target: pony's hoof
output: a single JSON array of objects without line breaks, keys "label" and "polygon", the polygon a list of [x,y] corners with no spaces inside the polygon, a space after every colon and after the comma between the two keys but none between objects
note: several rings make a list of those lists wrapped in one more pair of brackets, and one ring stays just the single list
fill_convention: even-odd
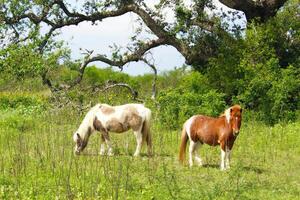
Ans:
[{"label": "pony's hoof", "polygon": [[112,152],[108,152],[107,155],[110,156],[114,156],[114,153]]},{"label": "pony's hoof", "polygon": [[201,159],[196,159],[196,162],[198,166],[202,167],[203,165],[203,163]]},{"label": "pony's hoof", "polygon": [[132,156],[137,157],[139,156],[139,153],[133,153],[135,154]]},{"label": "pony's hoof", "polygon": [[225,171],[229,169],[230,168],[220,168],[221,171]]}]

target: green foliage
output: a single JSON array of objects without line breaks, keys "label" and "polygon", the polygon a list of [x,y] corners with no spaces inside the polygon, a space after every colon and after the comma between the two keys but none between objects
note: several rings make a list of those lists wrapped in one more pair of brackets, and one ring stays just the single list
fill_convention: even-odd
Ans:
[{"label": "green foliage", "polygon": [[69,57],[69,51],[58,44],[59,49],[55,50],[44,55],[40,54],[37,50],[36,43],[30,43],[25,45],[14,44],[10,45],[6,48],[0,50],[0,58],[2,58],[0,61],[0,72],[10,75],[13,78],[23,79],[26,78],[38,77],[39,76],[46,71],[52,70],[58,67],[58,60],[65,57]]},{"label": "green foliage", "polygon": [[8,127],[17,131],[13,134],[18,134],[29,130],[29,131],[33,129],[35,125],[35,123],[33,115],[40,113],[40,111],[30,112],[32,107],[33,106],[29,107],[25,107],[27,108],[22,107],[22,109],[27,109],[22,111],[18,110],[21,108],[15,109],[16,110],[10,109],[5,111],[1,110],[1,111],[3,115],[0,119],[0,126],[4,127]]},{"label": "green foliage", "polygon": [[46,96],[47,92],[49,94],[50,92],[47,87],[48,86],[43,85],[42,80],[41,78],[37,77],[35,77],[31,78],[27,77],[24,79],[20,79],[11,75],[7,73],[3,73],[1,74],[0,75],[0,92],[12,92],[29,93],[27,92],[34,93],[44,93]]},{"label": "green foliage", "polygon": [[[225,94],[226,103],[230,105],[233,103],[232,97],[237,96],[238,92],[243,86],[243,81],[244,73],[242,67],[238,65],[242,56],[241,52],[242,52],[244,48],[243,41],[239,40],[234,42],[231,40],[225,40],[220,49],[219,54],[215,57],[211,58],[209,63],[207,67],[203,72],[207,77],[208,81],[207,81],[210,86],[217,89]],[[232,45],[228,45],[229,42]]]},{"label": "green foliage", "polygon": [[[72,101],[82,104],[86,104],[89,102],[96,103],[103,102],[114,105],[127,103],[132,101],[132,95],[128,88],[120,87],[111,88],[111,89],[103,91],[102,90],[105,86],[116,83],[126,83],[131,86],[134,90],[139,91],[141,84],[135,78],[128,75],[124,73],[115,71],[111,68],[100,68],[93,66],[86,68],[83,79],[80,84],[75,87],[71,90],[67,91],[66,96]],[[63,67],[58,71],[51,77],[61,77],[56,82],[64,83],[69,81],[73,81],[77,76],[77,72],[64,67]],[[152,86],[148,83],[148,87]],[[141,98],[142,94],[139,95]]]},{"label": "green foliage", "polygon": [[231,39],[227,40],[223,40],[218,56],[211,58],[207,68],[203,73],[207,76],[209,85],[214,88],[225,94],[226,103],[230,105],[234,103],[242,103],[245,107],[250,109],[256,113],[257,119],[273,124],[283,120],[287,121],[291,120],[295,120],[297,110],[299,110],[299,98],[300,92],[299,73],[300,36],[298,32],[300,25],[300,20],[294,16],[299,16],[299,5],[294,1],[289,1],[276,17],[263,24],[258,24],[254,22],[248,25],[245,38],[239,38],[234,41]]},{"label": "green foliage", "polygon": [[[240,88],[239,95],[240,100],[244,102],[246,106],[256,111],[261,119],[272,124],[277,122],[280,120],[294,120],[296,116],[295,114],[297,109],[299,109],[299,103],[298,105],[300,91],[299,72],[299,67],[293,67],[293,64],[298,65],[297,61],[298,57],[289,56],[290,60],[290,66],[285,66],[287,63],[281,59],[278,54],[288,41],[282,39],[280,34],[273,27],[279,26],[278,22],[272,20],[264,26],[253,25],[253,27],[247,31],[247,38],[244,43],[246,47],[242,53],[243,57],[240,61],[240,67],[243,71],[244,77],[242,81],[242,87]],[[285,24],[281,24],[281,29],[286,29],[283,33],[288,31],[284,25]],[[277,43],[276,39],[281,40],[281,44]],[[281,15],[277,16],[280,20]],[[276,34],[277,38],[272,34]]]},{"label": "green foliage", "polygon": [[94,66],[92,67],[88,67],[86,70],[84,77],[86,84],[91,85],[104,85],[109,79],[109,81],[120,82],[131,84],[134,83],[129,75],[124,73],[114,71],[112,68],[108,68],[102,69]]},{"label": "green foliage", "polygon": [[220,93],[213,89],[207,88],[207,81],[204,76],[197,72],[193,72],[186,76],[179,88],[176,89],[172,89],[161,92],[158,98],[158,101],[160,108],[159,114],[160,120],[163,125],[173,129],[181,127],[184,122],[193,115],[200,114],[208,115],[213,116],[217,116],[224,110],[225,106],[224,95]]},{"label": "green foliage", "polygon": [[37,53],[36,53],[32,50],[32,46],[24,46],[12,45],[11,47],[1,51],[0,52],[0,56],[5,58],[1,60],[0,67],[1,72],[5,72],[14,76],[23,78],[26,76],[35,76],[39,74],[43,69],[43,60],[41,56]]},{"label": "green foliage", "polygon": [[10,92],[10,93],[1,92],[0,95],[0,110],[15,110],[20,114],[29,116],[33,114],[38,114],[42,112],[46,109],[48,105],[48,101],[47,98],[42,95],[35,95],[28,93],[14,93]]},{"label": "green foliage", "polygon": [[[188,21],[190,21],[192,16],[191,10],[188,9],[181,5],[177,6],[176,5],[175,14],[177,21],[177,25],[174,30],[177,32],[182,31],[184,31],[184,29],[186,29],[186,27],[185,27]],[[186,30],[185,31],[186,32]]]},{"label": "green foliage", "polygon": [[[163,123],[170,123],[169,127],[176,128],[193,114],[205,114],[217,116],[226,107],[236,103],[242,104],[246,109],[253,111],[258,119],[273,124],[282,121],[296,120],[299,109],[299,67],[300,63],[299,56],[300,37],[299,32],[300,20],[298,20],[299,12],[297,1],[291,0],[278,12],[276,17],[262,24],[254,22],[248,24],[244,37],[232,37],[227,34],[219,34],[216,39],[214,34],[204,34],[196,30],[180,36],[193,44],[190,57],[198,57],[210,49],[203,48],[203,46],[219,46],[215,57],[210,58],[208,64],[203,63],[193,67],[200,72],[189,73],[184,67],[159,75],[157,80],[158,104]],[[50,39],[49,43],[53,48],[48,48],[42,57],[36,49],[43,38],[38,37],[39,27],[34,33],[37,39],[31,43],[10,45],[0,51],[0,69],[1,73],[0,86],[1,91],[10,90],[16,87],[16,91],[24,90],[45,90],[47,94],[47,89],[36,85],[41,84],[41,80],[37,81],[39,76],[46,71],[54,86],[72,83],[78,75],[79,63],[70,61],[69,51],[63,47],[63,43],[54,43]],[[131,96],[126,88],[115,88],[109,91],[99,92],[102,87],[109,81],[126,83],[139,92],[139,98],[148,99],[151,95],[153,74],[135,77],[109,69],[100,69],[94,66],[86,68],[82,82],[71,90],[66,92],[64,97],[68,100],[81,104],[102,102],[117,104],[132,102]],[[194,17],[206,18],[200,14],[195,13],[178,1],[175,8],[177,20],[175,24],[178,28],[174,34],[182,33],[189,24],[190,19]],[[31,7],[25,8],[26,1],[10,3],[9,12],[24,12]],[[200,8],[209,1],[199,1],[195,8]],[[19,5],[23,8],[18,11],[13,9],[14,4]],[[168,5],[168,1],[161,1],[162,5]],[[38,4],[47,4],[47,1],[39,1]],[[175,121],[169,122],[172,117],[175,117]],[[120,52],[114,56],[119,56]]]}]

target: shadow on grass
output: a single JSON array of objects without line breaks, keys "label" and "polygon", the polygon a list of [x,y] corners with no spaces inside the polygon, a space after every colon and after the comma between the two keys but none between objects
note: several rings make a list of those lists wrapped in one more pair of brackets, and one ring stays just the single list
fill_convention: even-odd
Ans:
[{"label": "shadow on grass", "polygon": [[[250,172],[250,171],[254,172],[258,174],[262,174],[262,173],[266,172],[266,170],[261,168],[250,166],[245,166],[241,167],[242,172],[243,171]],[[221,167],[217,164],[205,164],[201,167],[208,168],[213,168],[218,169]]]},{"label": "shadow on grass", "polygon": [[262,174],[262,173],[266,172],[266,170],[261,168],[250,166],[245,166],[241,168],[243,169],[241,170],[246,171],[250,171],[254,172],[258,174]]},{"label": "shadow on grass", "polygon": [[221,167],[217,164],[205,164],[201,167],[208,168],[219,168]]},{"label": "shadow on grass", "polygon": [[[101,155],[98,153],[92,153],[86,152],[88,153],[81,153],[78,155],[74,155],[77,156],[88,156],[86,157],[92,156],[90,157],[94,156],[105,157],[103,156],[114,157],[134,157],[132,153],[126,154],[128,153],[114,153],[114,155],[111,155],[109,156],[105,154],[106,155]],[[152,156],[148,156],[148,154],[146,153],[142,153],[137,157],[153,157],[153,156],[152,154]],[[160,155],[156,155],[156,153],[154,156],[159,156]],[[166,155],[164,156],[168,156],[170,155]]]}]

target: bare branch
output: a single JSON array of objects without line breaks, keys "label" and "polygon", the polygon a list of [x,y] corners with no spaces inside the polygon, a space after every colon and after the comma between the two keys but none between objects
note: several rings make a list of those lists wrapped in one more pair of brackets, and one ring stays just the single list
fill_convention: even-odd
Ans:
[{"label": "bare branch", "polygon": [[104,55],[99,55],[92,57],[91,56],[93,52],[88,52],[85,57],[83,61],[79,70],[79,75],[75,80],[70,86],[70,88],[81,82],[85,70],[88,65],[89,64],[93,62],[100,61],[105,63],[111,66],[114,66],[119,68],[122,69],[124,65],[130,62],[136,62],[142,59],[142,57],[146,52],[152,48],[159,46],[162,44],[164,44],[164,40],[162,39],[156,39],[158,40],[153,40],[140,46],[137,50],[130,54],[123,56],[121,59],[117,60],[113,60],[108,58]]},{"label": "bare branch", "polygon": [[105,92],[111,89],[118,87],[122,87],[128,89],[131,94],[132,98],[132,100],[140,102],[144,102],[143,100],[138,98],[138,92],[129,85],[130,84],[124,83],[119,83],[115,81],[109,80],[107,80],[105,85],[101,87],[93,87],[93,89],[94,93],[101,92]]},{"label": "bare branch", "polygon": [[154,64],[152,64],[147,60],[143,58],[141,60],[147,64],[149,66],[150,66],[154,73],[154,77],[152,83],[152,92],[151,99],[155,99],[157,94],[156,84],[157,80],[157,70]]},{"label": "bare branch", "polygon": [[209,20],[205,20],[193,19],[192,21],[191,19],[190,25],[198,26],[199,27],[210,32],[214,32],[216,30],[217,26],[218,25],[214,22]]},{"label": "bare branch", "polygon": [[138,99],[138,92],[133,89],[129,84],[125,83],[117,83],[109,85],[108,85],[100,91],[104,91],[103,92],[116,87],[122,87],[126,88],[131,92],[132,98],[132,99],[140,102],[144,102],[142,100]]}]

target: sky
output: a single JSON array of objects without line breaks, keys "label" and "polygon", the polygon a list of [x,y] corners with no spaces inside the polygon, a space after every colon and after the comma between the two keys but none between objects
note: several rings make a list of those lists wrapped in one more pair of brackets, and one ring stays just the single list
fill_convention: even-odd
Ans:
[{"label": "sky", "polygon": [[[71,49],[71,58],[75,60],[83,57],[82,53],[84,49],[94,50],[94,55],[99,54],[103,54],[110,55],[111,51],[110,47],[114,44],[126,47],[127,44],[130,43],[130,39],[133,35],[134,31],[137,26],[136,20],[138,16],[132,13],[127,13],[127,14],[117,17],[105,19],[94,27],[88,22],[83,22],[76,26],[69,26],[61,29],[61,33],[56,39],[65,41]],[[185,61],[184,57],[172,46],[161,46],[150,50],[153,64],[156,66],[159,73],[174,69],[176,67],[181,67]],[[131,62],[131,63],[124,65],[123,72],[133,75],[141,75],[145,73],[152,73],[151,68],[142,62]],[[83,1],[81,0],[70,0],[68,1],[79,8]],[[171,21],[174,17],[171,12],[165,11],[167,21]],[[99,67],[107,67],[107,64],[100,62],[94,62],[89,65],[95,65]],[[147,0],[146,2],[148,6],[152,7],[158,0]],[[213,0],[218,8],[228,9],[217,1]],[[143,35],[146,39],[149,35],[143,32]],[[190,1],[186,1],[187,5]]]}]

